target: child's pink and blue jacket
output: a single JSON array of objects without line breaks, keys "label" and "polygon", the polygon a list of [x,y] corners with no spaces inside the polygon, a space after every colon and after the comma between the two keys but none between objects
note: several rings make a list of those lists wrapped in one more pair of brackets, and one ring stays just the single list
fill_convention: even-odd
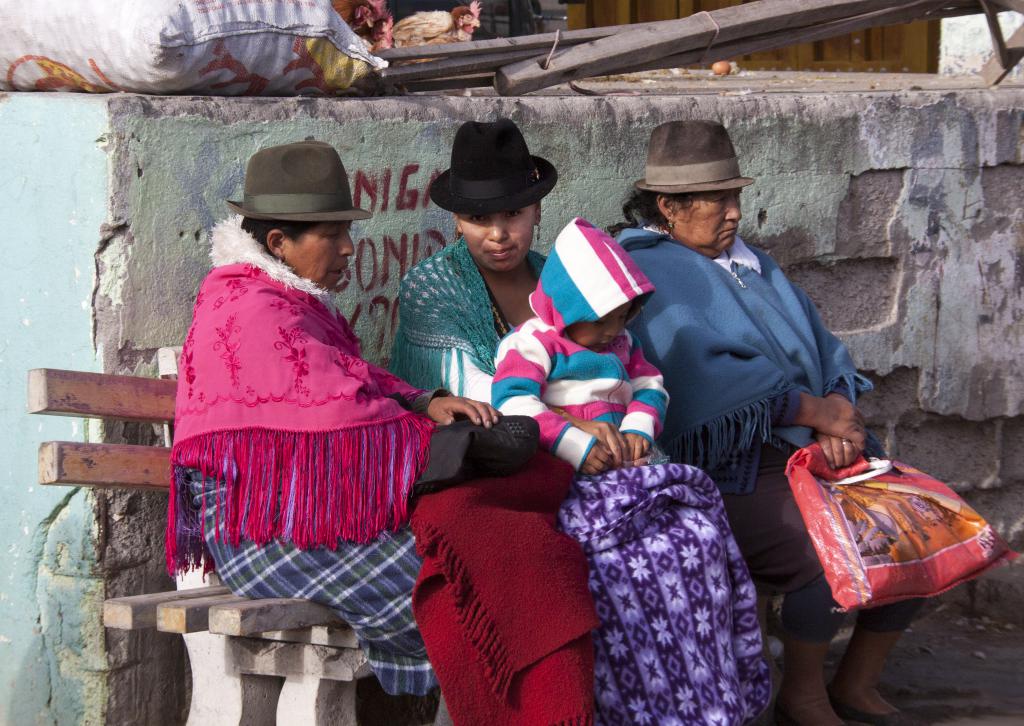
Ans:
[{"label": "child's pink and blue jacket", "polygon": [[540,441],[548,450],[579,469],[597,440],[549,409],[556,406],[581,419],[611,422],[624,433],[638,434],[653,442],[660,432],[668,400],[661,373],[645,360],[639,342],[624,330],[602,353],[580,346],[565,335],[565,328],[576,322],[595,321],[631,300],[644,300],[655,288],[627,254],[612,238],[579,217],[562,229],[542,271],[536,290],[529,297],[535,316],[508,334],[499,344],[492,390],[492,403],[504,415],[530,415],[540,424]]}]

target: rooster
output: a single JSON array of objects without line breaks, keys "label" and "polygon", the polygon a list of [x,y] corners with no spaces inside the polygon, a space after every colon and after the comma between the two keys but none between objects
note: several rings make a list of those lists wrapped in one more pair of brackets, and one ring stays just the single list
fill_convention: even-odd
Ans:
[{"label": "rooster", "polygon": [[449,12],[443,11],[418,12],[399,21],[393,28],[393,41],[395,47],[401,47],[461,42],[472,40],[473,31],[480,26],[481,3],[477,0],[473,0],[470,4],[456,7]]},{"label": "rooster", "polygon": [[392,47],[392,28],[394,24],[393,18],[388,8],[386,0],[332,0],[333,8],[352,29],[358,35],[369,45],[372,52]]}]

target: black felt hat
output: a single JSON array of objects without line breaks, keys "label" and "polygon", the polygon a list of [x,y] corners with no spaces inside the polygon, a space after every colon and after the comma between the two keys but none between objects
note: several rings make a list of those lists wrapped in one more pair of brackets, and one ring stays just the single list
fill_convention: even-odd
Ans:
[{"label": "black felt hat", "polygon": [[557,172],[548,160],[531,155],[521,132],[514,122],[508,119],[500,119],[495,122],[466,122],[458,130],[453,143],[450,168],[441,174],[430,186],[430,196],[433,202],[443,209],[462,214],[485,214],[522,208],[538,201],[549,193],[557,181]]},{"label": "black felt hat", "polygon": [[369,218],[372,214],[353,205],[347,173],[338,153],[331,145],[311,139],[305,141],[265,148],[255,153],[250,159],[246,169],[243,200],[227,202],[228,207],[246,217],[263,220],[300,221],[343,221]]}]

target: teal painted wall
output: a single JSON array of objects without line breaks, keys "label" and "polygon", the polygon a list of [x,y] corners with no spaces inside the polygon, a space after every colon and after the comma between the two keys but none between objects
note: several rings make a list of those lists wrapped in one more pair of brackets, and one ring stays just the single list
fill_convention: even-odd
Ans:
[{"label": "teal painted wall", "polygon": [[26,371],[37,366],[94,370],[97,366],[92,343],[92,303],[95,251],[107,210],[108,164],[103,140],[108,116],[105,101],[80,95],[0,94],[0,217],[5,223],[3,261],[0,267],[0,447],[0,713],[2,726],[102,723],[106,700],[106,659],[99,617],[104,583],[95,574],[95,523],[91,494],[77,489],[39,487],[35,453],[41,440],[82,440],[84,423],[78,419],[28,416],[25,412]]}]

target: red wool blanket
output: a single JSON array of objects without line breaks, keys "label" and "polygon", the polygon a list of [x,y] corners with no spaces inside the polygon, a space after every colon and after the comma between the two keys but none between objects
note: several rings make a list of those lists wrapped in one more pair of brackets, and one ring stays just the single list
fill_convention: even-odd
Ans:
[{"label": "red wool blanket", "polygon": [[420,498],[410,519],[419,553],[425,560],[413,595],[414,614],[455,724],[587,725],[593,722],[593,650],[591,633],[599,624],[587,584],[587,561],[578,543],[555,529],[556,514],[569,489],[573,468],[544,452],[536,454],[527,469],[512,477],[480,479]]}]

